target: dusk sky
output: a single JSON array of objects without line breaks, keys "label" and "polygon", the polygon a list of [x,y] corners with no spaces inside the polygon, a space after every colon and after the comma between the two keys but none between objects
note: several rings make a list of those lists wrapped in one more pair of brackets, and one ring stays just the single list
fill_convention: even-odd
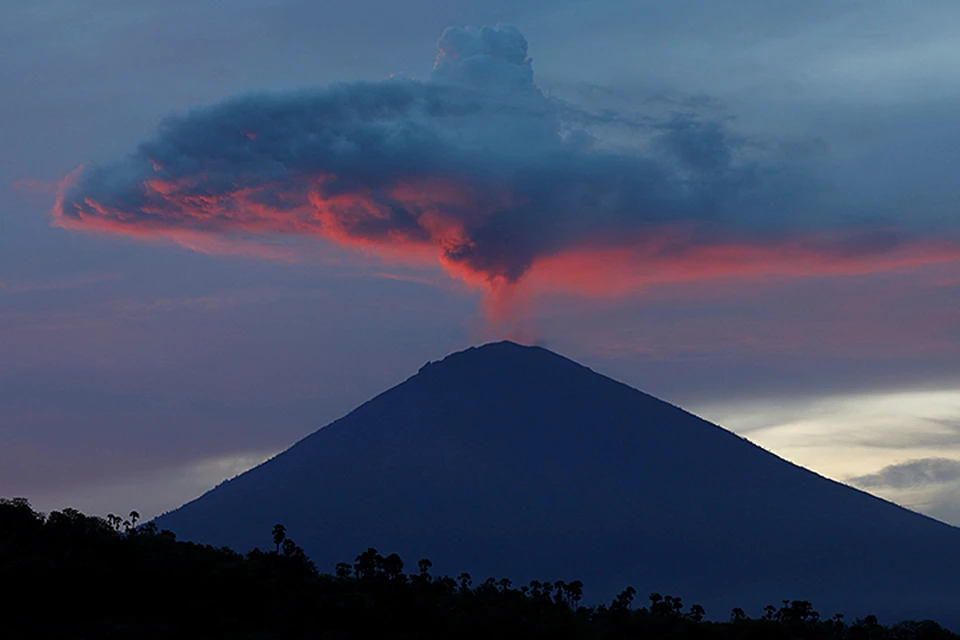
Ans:
[{"label": "dusk sky", "polygon": [[256,464],[453,350],[496,339],[535,342],[737,432],[791,461],[960,526],[960,71],[960,5],[954,0],[683,0],[330,2],[281,0],[37,0],[0,6],[0,458],[0,496],[27,496],[41,511],[72,506],[95,513],[162,513]]}]

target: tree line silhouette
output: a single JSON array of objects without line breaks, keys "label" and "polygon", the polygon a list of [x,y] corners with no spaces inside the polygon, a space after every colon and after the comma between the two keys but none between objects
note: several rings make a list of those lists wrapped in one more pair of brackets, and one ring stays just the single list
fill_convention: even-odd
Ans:
[{"label": "tree line silhouette", "polygon": [[170,531],[159,531],[152,522],[139,524],[139,515],[92,517],[70,508],[45,514],[35,511],[26,499],[0,500],[0,573],[5,595],[0,600],[0,638],[209,638],[252,639],[292,638],[477,639],[483,638],[763,640],[960,640],[933,621],[910,621],[884,626],[873,616],[848,622],[840,615],[823,619],[808,601],[788,601],[766,607],[756,618],[737,607],[724,620],[710,619],[701,605],[685,606],[680,598],[652,592],[644,605],[636,602],[637,591],[629,586],[607,605],[584,606],[582,581],[535,581],[516,587],[510,580],[489,578],[481,582],[464,573],[454,577],[431,575],[432,562],[420,559],[414,572],[406,573],[400,556],[367,549],[350,562],[337,563],[332,574],[320,572],[280,523],[272,529],[273,550],[241,554],[229,549],[178,541]]}]

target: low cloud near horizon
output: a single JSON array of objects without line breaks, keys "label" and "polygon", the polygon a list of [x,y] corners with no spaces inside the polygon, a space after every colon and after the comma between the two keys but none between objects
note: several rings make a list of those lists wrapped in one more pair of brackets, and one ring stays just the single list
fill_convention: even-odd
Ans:
[{"label": "low cloud near horizon", "polygon": [[960,481],[960,460],[944,458],[925,458],[886,466],[877,472],[850,478],[849,482],[857,486],[867,489],[908,489],[925,488]]},{"label": "low cloud near horizon", "polygon": [[934,457],[915,459],[886,466],[874,473],[849,478],[848,482],[859,488],[876,493],[900,504],[906,505],[946,522],[960,526],[960,505],[957,500],[960,490],[960,459],[955,458]]}]

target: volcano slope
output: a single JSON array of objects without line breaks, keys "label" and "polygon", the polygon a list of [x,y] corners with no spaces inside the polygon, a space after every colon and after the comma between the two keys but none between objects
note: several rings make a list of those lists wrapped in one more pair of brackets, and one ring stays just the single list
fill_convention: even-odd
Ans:
[{"label": "volcano slope", "polygon": [[809,599],[824,616],[843,611],[849,618],[875,613],[883,620],[931,618],[955,629],[960,627],[960,530],[800,468],[722,428],[542,348],[503,342],[468,349],[424,366],[417,374],[307,437],[275,457],[156,520],[181,538],[246,550],[271,547],[271,528],[281,522],[322,570],[331,571],[337,562],[350,562],[367,547],[398,553],[410,565],[425,557],[433,560],[435,572],[514,580],[583,580],[588,601],[605,601],[630,584],[642,594],[658,590],[705,606],[710,617],[726,618],[734,605],[754,614],[783,599]]}]

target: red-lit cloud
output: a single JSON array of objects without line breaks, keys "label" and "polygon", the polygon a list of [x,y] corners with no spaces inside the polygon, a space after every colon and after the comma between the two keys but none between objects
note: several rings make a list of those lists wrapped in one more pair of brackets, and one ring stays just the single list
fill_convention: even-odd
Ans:
[{"label": "red-lit cloud", "polygon": [[[494,318],[517,312],[518,298],[529,292],[568,293],[589,296],[618,296],[654,285],[722,279],[761,279],[812,276],[851,276],[960,260],[960,243],[947,240],[904,236],[893,230],[822,231],[779,236],[719,234],[713,237],[701,231],[665,225],[649,228],[633,236],[582,241],[534,258],[521,277],[511,278],[495,268],[488,269],[457,258],[457,253],[475,245],[469,229],[509,204],[509,195],[494,197],[451,182],[399,182],[378,198],[367,192],[326,194],[322,186],[332,178],[324,175],[311,180],[304,203],[283,210],[252,199],[259,190],[243,189],[214,196],[192,196],[186,188],[167,182],[145,182],[150,201],[141,208],[150,217],[130,216],[88,197],[72,216],[61,198],[55,212],[58,225],[171,241],[198,251],[297,261],[296,250],[260,242],[256,239],[284,234],[315,236],[344,247],[368,253],[387,262],[420,265],[439,264],[452,275],[488,293],[488,311]],[[369,230],[369,220],[388,220],[394,207],[416,213],[416,227]],[[303,199],[300,192],[289,199]]]},{"label": "red-lit cloud", "polygon": [[726,279],[755,280],[777,278],[863,275],[905,268],[960,261],[960,242],[927,238],[899,239],[891,244],[869,249],[854,250],[849,246],[859,239],[875,236],[875,231],[849,231],[798,234],[794,237],[759,239],[720,239],[710,242],[688,238],[688,234],[667,232],[616,246],[583,246],[537,260],[527,279],[530,286],[539,291],[566,293],[571,292],[594,297],[614,296],[656,285]]},{"label": "red-lit cloud", "polygon": [[274,239],[287,236],[314,238],[391,262],[439,265],[450,274],[486,291],[490,316],[503,316],[530,292],[559,292],[593,296],[618,295],[653,285],[705,280],[864,274],[960,259],[960,242],[923,228],[859,222],[844,215],[833,218],[804,209],[804,189],[811,183],[785,158],[748,148],[720,124],[682,115],[658,125],[630,152],[582,142],[587,134],[565,126],[553,104],[536,87],[525,40],[514,28],[448,29],[441,38],[434,76],[429,83],[395,79],[286,94],[244,96],[171,119],[132,155],[114,165],[81,168],[61,184],[54,212],[55,223],[63,227],[166,240],[209,253],[231,253],[294,260],[297,253]]}]

